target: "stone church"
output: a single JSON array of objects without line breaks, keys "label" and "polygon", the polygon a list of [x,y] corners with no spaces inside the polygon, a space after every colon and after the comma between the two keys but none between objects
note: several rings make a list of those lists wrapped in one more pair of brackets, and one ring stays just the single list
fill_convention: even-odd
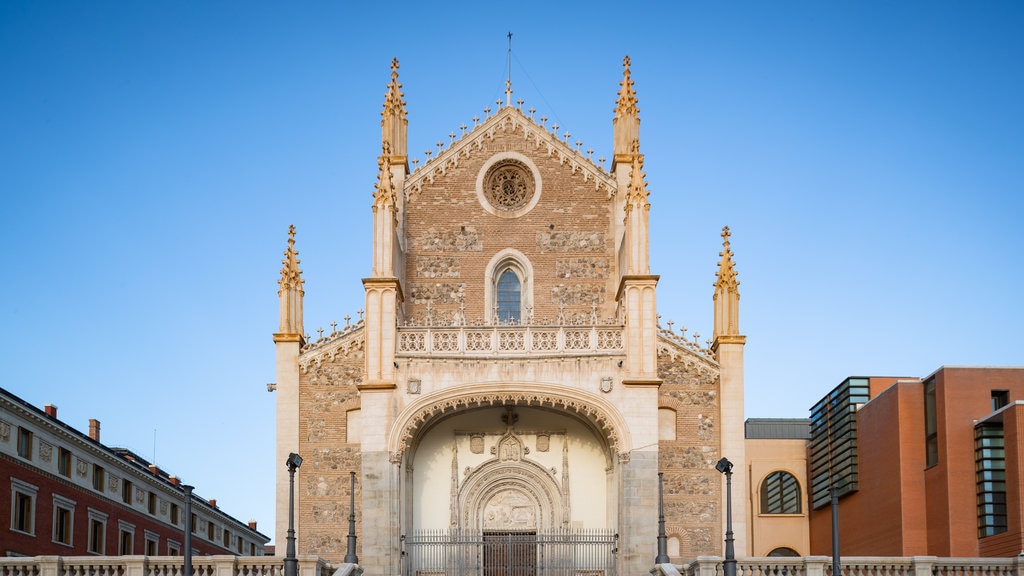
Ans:
[{"label": "stone church", "polygon": [[608,169],[562,139],[507,93],[507,100],[412,171],[407,152],[407,113],[396,59],[383,103],[378,182],[367,215],[373,219],[373,252],[359,321],[313,340],[305,335],[302,310],[303,284],[292,227],[279,282],[280,328],[275,334],[277,414],[277,549],[285,551],[290,477],[283,463],[293,451],[305,459],[295,476],[296,551],[342,562],[349,527],[351,472],[355,473],[354,502],[359,563],[371,574],[422,574],[489,573],[487,568],[514,562],[530,575],[537,566],[571,566],[579,574],[642,574],[651,569],[659,547],[659,473],[663,473],[666,548],[673,559],[723,554],[725,481],[714,465],[724,455],[737,464],[732,502],[737,555],[747,554],[743,421],[743,337],[738,330],[738,285],[726,228],[713,296],[714,334],[709,348],[659,326],[656,306],[658,275],[649,268],[649,193],[644,171],[638,100],[626,57],[612,119],[613,157]]}]

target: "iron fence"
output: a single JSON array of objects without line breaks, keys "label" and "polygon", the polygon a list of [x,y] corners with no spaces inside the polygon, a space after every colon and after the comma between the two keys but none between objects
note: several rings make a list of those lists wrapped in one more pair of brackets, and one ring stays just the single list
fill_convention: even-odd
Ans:
[{"label": "iron fence", "polygon": [[610,530],[557,530],[549,532],[500,532],[454,529],[419,530],[402,538],[403,576],[616,576],[617,534]]}]

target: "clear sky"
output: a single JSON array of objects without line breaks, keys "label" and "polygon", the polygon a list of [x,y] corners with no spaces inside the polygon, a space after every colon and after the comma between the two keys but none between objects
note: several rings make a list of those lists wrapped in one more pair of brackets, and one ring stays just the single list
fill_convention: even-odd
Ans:
[{"label": "clear sky", "polygon": [[805,417],[813,403],[849,375],[925,376],[943,365],[1022,365],[1024,238],[1024,4],[1017,2],[462,2],[380,3],[332,2],[53,2],[0,2],[0,238],[10,256],[1,289],[3,387],[37,406],[54,402],[62,420],[81,430],[100,418],[104,443],[130,448],[196,487],[196,493],[273,536],[274,456],[273,334],[278,322],[277,281],[289,223],[295,225],[305,281],[306,332],[358,315],[370,266],[371,199],[380,148],[380,112],[391,59],[398,56],[408,106],[410,155],[419,158],[503,96],[510,32],[513,94],[599,157],[611,156],[612,114],[624,54],[632,58],[651,203],[651,271],[661,275],[658,305],[663,324],[711,335],[712,290],[723,226],[729,224],[741,286],[740,326],[746,345],[746,416]]}]

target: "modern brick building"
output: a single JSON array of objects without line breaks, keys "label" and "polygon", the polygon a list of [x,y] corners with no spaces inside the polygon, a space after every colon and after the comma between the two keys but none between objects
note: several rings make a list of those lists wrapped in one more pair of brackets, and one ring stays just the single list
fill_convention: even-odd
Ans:
[{"label": "modern brick building", "polygon": [[958,557],[1017,556],[1024,548],[1024,368],[942,367],[926,378],[850,378],[817,404],[812,415],[812,438],[808,455],[812,512],[810,516],[811,554],[831,554],[830,476],[838,493],[840,549],[843,556],[947,556]]},{"label": "modern brick building", "polygon": [[[306,334],[302,312],[303,285],[292,228],[280,280],[280,328],[276,334],[277,456],[279,463],[276,543],[281,551],[287,524],[289,479],[283,463],[293,451],[305,459],[295,477],[298,551],[337,561],[345,555],[351,471],[357,475],[355,502],[360,562],[372,573],[458,570],[426,559],[430,538],[452,543],[438,558],[482,558],[487,566],[517,556],[525,563],[564,561],[588,533],[605,546],[585,553],[603,557],[593,573],[645,574],[656,556],[659,472],[663,473],[668,554],[676,559],[723,553],[724,480],[714,464],[724,456],[743,467],[743,336],[739,333],[738,284],[727,228],[713,295],[714,334],[708,345],[659,327],[656,303],[658,277],[648,264],[648,192],[641,145],[638,101],[627,57],[611,123],[612,157],[608,168],[512,98],[509,84],[506,101],[449,138],[421,164],[407,156],[407,113],[395,60],[382,112],[378,183],[366,216],[374,219],[372,266],[363,282],[366,296],[358,321],[311,340]],[[747,499],[733,500],[737,553],[748,554]],[[478,557],[466,547],[515,537],[526,546],[490,546]],[[746,473],[733,476],[735,494],[747,493]]]},{"label": "modern brick building", "polygon": [[0,506],[0,554],[9,556],[178,555],[183,552],[184,528],[191,523],[193,554],[262,555],[269,538],[257,531],[255,523],[246,524],[221,511],[213,500],[205,501],[193,495],[191,519],[185,516],[182,482],[128,450],[108,447],[100,442],[100,422],[91,419],[87,435],[57,419],[57,406],[47,405],[43,411],[0,388],[0,494],[10,495],[10,506]]}]

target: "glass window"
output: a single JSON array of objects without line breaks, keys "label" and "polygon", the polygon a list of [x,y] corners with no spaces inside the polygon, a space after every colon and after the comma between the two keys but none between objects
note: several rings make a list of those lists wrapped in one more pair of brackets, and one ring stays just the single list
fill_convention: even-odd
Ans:
[{"label": "glass window", "polygon": [[88,512],[89,516],[88,528],[89,526],[88,551],[93,554],[104,555],[106,548],[106,524],[108,515],[90,508]]},{"label": "glass window", "polygon": [[783,471],[776,471],[771,473],[762,481],[760,494],[761,498],[761,514],[801,514],[801,491],[798,480],[790,473]]},{"label": "glass window", "polygon": [[212,521],[208,521],[207,526],[207,539],[211,541],[215,541],[215,535],[214,524]]},{"label": "glass window", "polygon": [[119,555],[131,555],[133,552],[133,532],[122,528],[120,531],[119,542]]},{"label": "glass window", "polygon": [[32,460],[33,433],[25,428],[19,427],[18,430],[18,455],[27,460]]},{"label": "glass window", "polygon": [[92,485],[94,489],[102,492],[104,489],[105,472],[104,468],[98,465],[94,465],[93,470]]},{"label": "glass window", "polygon": [[179,509],[177,504],[171,502],[170,509],[170,520],[173,525],[177,526],[179,522]]},{"label": "glass window", "polygon": [[998,410],[1009,404],[1009,390],[991,390],[991,405],[992,411]]},{"label": "glass window", "polygon": [[72,468],[71,463],[71,451],[62,447],[58,447],[58,473],[65,477],[70,477]]},{"label": "glass window", "polygon": [[1007,528],[1005,438],[1002,424],[986,423],[975,427],[976,482],[978,527],[979,538],[1006,532]]},{"label": "glass window", "polygon": [[148,498],[148,511],[150,515],[156,515],[157,511],[157,497],[155,493],[149,491]]},{"label": "glass window", "polygon": [[124,503],[131,505],[132,501],[133,483],[126,479],[122,479],[122,492],[121,496]]},{"label": "glass window", "polygon": [[11,529],[26,534],[34,535],[35,519],[35,503],[38,487],[11,477],[12,486]]},{"label": "glass window", "polygon": [[937,417],[936,398],[935,379],[930,379],[924,384],[925,424],[926,458],[926,466],[932,466],[938,464],[939,456],[937,438]]},{"label": "glass window", "polygon": [[500,274],[497,284],[496,304],[498,323],[505,324],[519,324],[521,317],[521,283],[519,278],[513,270],[507,269]]}]

